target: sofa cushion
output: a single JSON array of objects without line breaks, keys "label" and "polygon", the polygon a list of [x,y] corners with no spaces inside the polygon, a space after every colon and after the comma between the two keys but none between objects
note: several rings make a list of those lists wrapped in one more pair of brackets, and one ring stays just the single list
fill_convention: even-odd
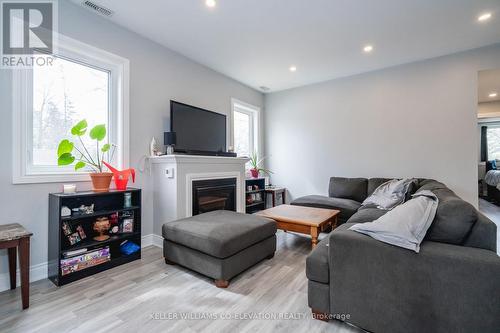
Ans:
[{"label": "sofa cushion", "polygon": [[238,213],[230,211],[221,210],[210,212],[179,220],[168,222],[163,225],[162,232],[164,238],[168,240],[202,252],[218,258],[226,258],[275,234],[277,229],[274,221],[260,216]]},{"label": "sofa cushion", "polygon": [[394,179],[390,180],[376,188],[373,193],[363,201],[362,206],[372,206],[376,207],[380,209],[384,209],[389,210],[404,202],[405,202],[411,184],[415,183],[415,179],[400,179],[402,180]]},{"label": "sofa cushion", "polygon": [[306,275],[308,279],[314,281],[329,284],[329,275],[328,252],[328,246],[329,238],[327,237],[318,243],[315,249],[310,253],[306,259]]},{"label": "sofa cushion", "polygon": [[472,228],[477,220],[478,216],[476,209],[472,205],[458,197],[454,192],[447,188],[438,188],[431,191],[440,199],[435,218],[426,236],[426,240],[455,244],[463,244]]},{"label": "sofa cushion", "polygon": [[360,223],[371,222],[375,220],[376,220],[383,215],[389,211],[385,210],[384,210],[372,207],[362,207],[346,222],[351,223]]},{"label": "sofa cushion", "polygon": [[448,189],[448,187],[444,184],[435,180],[431,179],[424,179],[419,182],[418,187],[416,190],[418,191],[429,190],[431,191],[439,189]]},{"label": "sofa cushion", "polygon": [[329,197],[349,199],[361,202],[367,197],[367,192],[368,180],[365,178],[351,178],[335,177],[331,177],[329,187]]},{"label": "sofa cushion", "polygon": [[378,187],[384,183],[388,182],[389,181],[393,179],[391,178],[370,178],[369,180],[368,178],[367,191],[367,197],[371,195]]},{"label": "sofa cushion", "polygon": [[294,205],[321,208],[331,209],[335,209],[340,211],[339,216],[339,222],[342,223],[346,221],[361,207],[361,203],[353,200],[340,198],[334,198],[318,195],[310,195],[295,199],[290,204]]}]

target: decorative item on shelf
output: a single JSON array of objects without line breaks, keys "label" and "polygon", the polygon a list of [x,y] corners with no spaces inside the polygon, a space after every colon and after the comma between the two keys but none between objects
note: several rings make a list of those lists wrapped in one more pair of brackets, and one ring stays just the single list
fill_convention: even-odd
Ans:
[{"label": "decorative item on shelf", "polygon": [[249,161],[251,168],[250,167],[250,172],[253,178],[258,178],[260,173],[270,174],[273,173],[269,170],[261,167],[260,166],[264,159],[265,158],[259,159],[256,152],[254,152],[250,158],[250,161]]},{"label": "decorative item on shelf", "polygon": [[81,241],[80,234],[79,236],[78,232],[76,232],[68,236],[68,240],[71,246]]},{"label": "decorative item on shelf", "polygon": [[166,155],[173,155],[174,153],[174,147],[176,143],[176,133],[174,132],[164,132],[164,144],[167,148],[166,149]]},{"label": "decorative item on shelf", "polygon": [[247,191],[252,191],[253,189],[254,188],[250,185],[248,186],[247,187]]},{"label": "decorative item on shelf", "polygon": [[110,182],[113,174],[109,172],[104,172],[103,163],[106,155],[108,161],[112,162],[116,146],[107,142],[100,147],[99,143],[106,138],[106,128],[104,124],[97,125],[90,129],[89,134],[90,139],[95,140],[97,149],[91,154],[87,148],[82,138],[87,132],[88,125],[85,119],[77,123],[71,130],[71,134],[79,139],[79,147],[67,139],[61,140],[58,146],[57,153],[57,161],[58,165],[63,166],[71,165],[76,161],[73,169],[78,170],[88,167],[93,171],[90,174],[93,185],[94,192],[105,192],[109,191]]},{"label": "decorative item on shelf", "polygon": [[81,215],[80,210],[79,208],[74,208],[70,211],[72,211],[72,216],[77,216]]},{"label": "decorative item on shelf", "polygon": [[72,232],[70,225],[68,222],[63,222],[62,225],[62,229],[65,236],[67,236],[71,234]]},{"label": "decorative item on shelf", "polygon": [[88,206],[82,205],[78,208],[79,214],[80,215],[89,215],[94,213],[94,204],[92,204]]},{"label": "decorative item on shelf", "polygon": [[93,239],[97,241],[104,241],[110,238],[110,236],[108,235],[103,234],[108,231],[110,227],[110,223],[108,218],[106,217],[100,217],[95,221],[93,226],[93,230],[99,233],[99,236],[95,236]]},{"label": "decorative item on shelf", "polygon": [[76,229],[76,231],[77,231],[79,235],[81,240],[82,240],[86,239],[86,235],[84,230],[82,226],[80,225],[78,225]]},{"label": "decorative item on shelf", "polygon": [[120,244],[120,252],[125,255],[130,255],[135,253],[139,251],[140,250],[140,246],[130,241],[126,240]]},{"label": "decorative item on shelf", "polygon": [[258,202],[263,200],[262,199],[261,193],[255,193],[254,200],[254,201]]},{"label": "decorative item on shelf", "polygon": [[131,168],[124,170],[118,170],[106,162],[102,163],[113,173],[115,185],[117,190],[126,190],[130,174],[132,177],[132,182],[135,182],[135,169]]},{"label": "decorative item on shelf", "polygon": [[124,194],[124,208],[130,208],[132,205],[132,194],[129,192],[125,193]]},{"label": "decorative item on shelf", "polygon": [[67,217],[71,216],[71,209],[70,209],[66,206],[62,206],[61,209],[61,217]]},{"label": "decorative item on shelf", "polygon": [[150,143],[150,156],[152,157],[160,155],[160,149],[158,145],[155,137],[153,137]]},{"label": "decorative item on shelf", "polygon": [[249,195],[247,195],[246,199],[246,203],[248,204],[252,204],[254,200],[253,201],[253,197],[250,193]]},{"label": "decorative item on shelf", "polygon": [[74,184],[63,184],[63,193],[68,194],[76,193],[76,185]]},{"label": "decorative item on shelf", "polygon": [[114,212],[116,213],[111,214],[109,218],[110,222],[110,228],[109,233],[116,234],[114,233],[118,233],[119,229],[118,223],[119,220],[118,213]]},{"label": "decorative item on shelf", "polygon": [[134,220],[131,218],[126,218],[128,219],[124,219],[122,223],[122,232],[125,233],[131,233],[133,232],[133,228]]}]

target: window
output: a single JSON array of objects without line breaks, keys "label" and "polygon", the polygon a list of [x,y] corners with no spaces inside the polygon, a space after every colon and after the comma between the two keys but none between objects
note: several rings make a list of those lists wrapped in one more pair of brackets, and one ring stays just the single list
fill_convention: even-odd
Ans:
[{"label": "window", "polygon": [[487,140],[488,156],[488,160],[500,160],[500,126],[488,126],[487,131]]},{"label": "window", "polygon": [[259,108],[253,106],[239,101],[233,100],[232,104],[233,136],[233,147],[238,156],[251,156],[253,153],[258,151],[258,142],[259,134],[258,130],[259,126]]},{"label": "window", "polygon": [[[79,120],[86,119],[90,127],[99,124],[105,124],[107,129],[107,142],[117,145],[117,149],[113,163],[122,168],[128,161],[128,60],[59,35],[58,53],[53,56],[52,66],[36,66],[29,70],[21,70],[14,72],[13,80],[14,122],[13,138],[14,166],[13,183],[51,182],[88,180],[87,170],[75,171],[73,166],[61,167],[57,166],[57,148],[61,139],[68,138],[78,147],[81,143],[73,140],[70,130]],[[82,139],[90,150],[97,149],[86,134]]]}]

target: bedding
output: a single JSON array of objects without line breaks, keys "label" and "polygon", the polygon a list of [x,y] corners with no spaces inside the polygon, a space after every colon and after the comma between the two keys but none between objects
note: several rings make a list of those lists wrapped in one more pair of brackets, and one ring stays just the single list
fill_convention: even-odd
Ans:
[{"label": "bedding", "polygon": [[490,170],[486,173],[485,177],[485,181],[487,185],[493,186],[500,190],[500,186],[499,188],[500,182],[500,170]]}]

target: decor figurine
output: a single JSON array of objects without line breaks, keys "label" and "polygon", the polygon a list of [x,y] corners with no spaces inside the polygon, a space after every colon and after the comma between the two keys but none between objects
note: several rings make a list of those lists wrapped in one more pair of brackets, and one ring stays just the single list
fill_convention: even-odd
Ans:
[{"label": "decor figurine", "polygon": [[135,170],[132,168],[127,169],[121,171],[116,169],[107,163],[103,162],[106,167],[112,172],[114,176],[114,180],[116,187],[117,190],[125,190],[127,189],[127,185],[129,178],[130,174],[132,177],[132,182],[135,182]]},{"label": "decor figurine", "polygon": [[90,175],[93,185],[94,192],[105,192],[109,191],[109,187],[113,174],[109,172],[104,172],[103,164],[105,156],[108,161],[112,161],[116,146],[109,143],[106,143],[100,146],[100,142],[106,138],[106,128],[104,124],[94,126],[89,132],[89,137],[95,141],[97,149],[91,154],[83,142],[82,137],[87,133],[88,125],[85,119],[77,123],[71,130],[71,134],[78,138],[79,146],[67,139],[62,140],[59,144],[57,151],[58,163],[59,166],[65,166],[70,165],[76,161],[73,169],[77,170],[88,167],[93,171]]},{"label": "decor figurine", "polygon": [[93,230],[99,233],[99,236],[95,236],[93,239],[97,241],[104,241],[110,238],[110,236],[108,235],[103,234],[110,229],[110,223],[108,218],[106,217],[101,217],[97,219],[95,223],[94,221]]}]

